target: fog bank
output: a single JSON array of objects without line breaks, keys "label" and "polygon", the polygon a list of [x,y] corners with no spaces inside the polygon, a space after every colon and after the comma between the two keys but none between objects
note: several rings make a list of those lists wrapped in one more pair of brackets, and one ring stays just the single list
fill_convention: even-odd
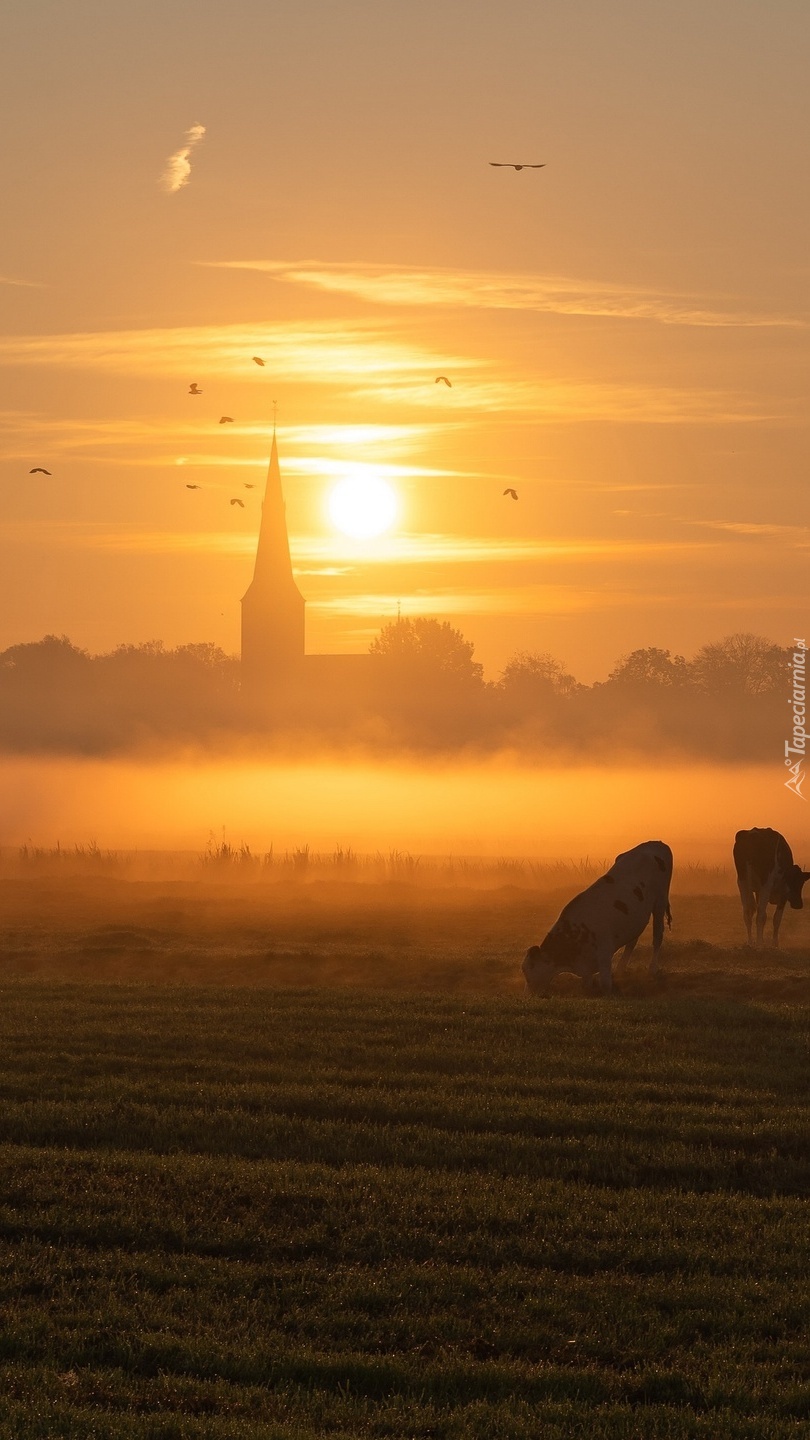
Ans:
[{"label": "fog bank", "polygon": [[360,853],[397,849],[425,855],[526,856],[547,859],[605,859],[646,838],[662,838],[672,845],[678,860],[729,864],[732,839],[737,828],[769,824],[785,832],[799,861],[808,864],[806,807],[785,788],[782,765],[756,766],[673,765],[526,767],[502,758],[467,764],[386,766],[369,763],[263,763],[181,760],[155,762],[37,757],[0,757],[0,846],[96,844],[104,848],[204,850],[210,842],[248,843],[254,853],[304,846],[321,851],[348,846]]}]

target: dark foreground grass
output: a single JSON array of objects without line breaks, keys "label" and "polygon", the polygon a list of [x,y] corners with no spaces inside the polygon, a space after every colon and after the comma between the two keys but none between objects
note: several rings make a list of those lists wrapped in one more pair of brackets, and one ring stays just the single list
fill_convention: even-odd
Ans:
[{"label": "dark foreground grass", "polygon": [[27,985],[3,986],[0,1010],[0,1435],[25,1437],[438,1437],[673,1437],[793,1437],[810,1432],[808,1039],[807,1012],[799,1008],[679,999],[527,1002],[335,992]]}]

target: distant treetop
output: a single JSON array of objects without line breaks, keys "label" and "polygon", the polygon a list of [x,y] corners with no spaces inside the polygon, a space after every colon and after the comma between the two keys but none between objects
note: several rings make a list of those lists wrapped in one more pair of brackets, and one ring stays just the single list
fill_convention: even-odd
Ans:
[{"label": "distant treetop", "polygon": [[384,626],[369,648],[369,653],[378,658],[392,675],[400,675],[403,679],[420,677],[427,680],[430,676],[478,685],[483,684],[483,666],[473,660],[474,644],[465,639],[462,633],[447,622],[441,622],[431,618],[400,618]]}]

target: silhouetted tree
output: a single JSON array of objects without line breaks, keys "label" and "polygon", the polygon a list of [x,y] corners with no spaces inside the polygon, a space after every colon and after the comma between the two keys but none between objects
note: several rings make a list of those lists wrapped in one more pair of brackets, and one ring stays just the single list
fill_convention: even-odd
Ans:
[{"label": "silhouetted tree", "polygon": [[559,742],[560,737],[569,733],[573,698],[584,689],[559,661],[549,654],[521,651],[510,658],[498,682],[492,687],[494,716],[499,723],[503,742],[530,749]]},{"label": "silhouetted tree", "polygon": [[211,644],[187,645],[168,651],[160,641],[120,646],[108,654],[93,656],[73,645],[67,637],[46,636],[41,642],[12,646],[0,655],[0,742],[21,748],[66,748],[88,753],[119,748],[151,734],[192,738],[234,723],[238,688],[238,662]]},{"label": "silhouetted tree", "polygon": [[[375,678],[369,688],[365,666],[358,726],[341,718],[336,733],[334,707],[307,711],[313,733],[367,734],[372,743],[415,745],[424,750],[474,744],[491,747],[507,744],[534,755],[561,750],[613,758],[619,753],[675,751],[682,754],[752,759],[781,753],[788,688],[788,651],[759,635],[736,634],[702,647],[691,662],[658,647],[640,648],[619,659],[606,682],[581,686],[561,663],[546,653],[519,652],[510,658],[497,684],[486,684],[472,644],[451,624],[426,617],[388,623],[370,646]],[[63,636],[47,635],[40,641],[13,645],[0,654],[0,744],[12,750],[51,750],[82,753],[108,752],[160,738],[169,742],[204,741],[246,726],[239,700],[239,661],[208,642],[167,649],[160,641],[123,645],[106,654],[92,656]],[[343,685],[346,674],[337,666],[324,687]]]},{"label": "silhouetted tree", "polygon": [[31,750],[50,748],[82,751],[88,748],[85,718],[88,710],[87,697],[92,675],[92,658],[84,651],[73,645],[66,636],[47,635],[41,641],[14,645],[0,655],[0,741],[16,749]]},{"label": "silhouetted tree", "polygon": [[563,700],[568,700],[584,688],[553,655],[537,654],[522,649],[510,658],[496,686],[497,693],[509,719],[515,720],[523,716],[529,717],[542,711],[552,711]]},{"label": "silhouetted tree", "polygon": [[690,669],[684,657],[680,655],[671,656],[670,651],[654,647],[649,647],[636,650],[622,657],[608,678],[608,684],[637,687],[670,689],[683,687],[690,679]]},{"label": "silhouetted tree", "polygon": [[449,681],[472,687],[482,686],[483,680],[483,666],[473,660],[474,644],[466,640],[462,633],[447,622],[440,622],[431,618],[401,618],[385,626],[369,647],[369,653],[377,658],[388,675],[399,677],[407,681]]},{"label": "silhouetted tree", "polygon": [[483,682],[483,667],[473,659],[474,647],[455,627],[431,618],[401,618],[385,626],[369,648],[375,663],[375,709],[391,724],[393,734],[406,742],[427,746],[460,743],[485,734],[487,722],[485,713],[490,689]]},{"label": "silhouetted tree", "polygon": [[46,635],[41,641],[16,644],[0,654],[0,673],[7,677],[29,682],[51,681],[55,683],[85,672],[92,659],[86,651],[73,645],[67,636]]},{"label": "silhouetted tree", "polygon": [[698,689],[708,696],[733,695],[751,697],[786,692],[788,664],[787,651],[763,637],[750,633],[736,633],[702,647],[695,656],[689,669]]},{"label": "silhouetted tree", "polygon": [[519,704],[524,703],[528,707],[552,698],[572,696],[581,688],[575,677],[567,672],[562,663],[546,653],[534,653],[522,651],[512,655],[496,685],[501,694]]},{"label": "silhouetted tree", "polygon": [[123,733],[152,731],[168,735],[200,736],[212,727],[233,723],[238,686],[238,662],[211,644],[188,645],[167,650],[161,641],[149,641],[138,645],[123,645],[96,659],[96,692],[100,707]]}]

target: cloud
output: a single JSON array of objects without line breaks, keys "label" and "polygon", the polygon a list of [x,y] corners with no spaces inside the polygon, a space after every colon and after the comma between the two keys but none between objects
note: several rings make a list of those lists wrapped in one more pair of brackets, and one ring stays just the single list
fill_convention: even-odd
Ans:
[{"label": "cloud", "polygon": [[506,373],[489,379],[472,374],[453,390],[449,403],[421,379],[404,376],[394,385],[381,376],[373,387],[362,386],[352,392],[355,398],[387,404],[407,405],[434,410],[452,405],[452,410],[530,416],[537,421],[560,424],[588,421],[617,424],[740,424],[783,421],[788,417],[788,407],[762,406],[758,400],[729,391],[566,379],[539,377],[526,378]]},{"label": "cloud", "polygon": [[15,287],[32,288],[47,288],[43,282],[39,282],[10,277],[4,275],[0,275],[0,285],[6,285]]},{"label": "cloud", "polygon": [[802,524],[790,524],[705,520],[682,518],[681,523],[727,533],[745,539],[758,539],[767,540],[771,539],[792,540],[798,545],[803,545],[810,532],[810,527]]},{"label": "cloud", "polygon": [[191,173],[190,157],[193,149],[199,144],[206,132],[206,127],[200,124],[195,124],[186,132],[185,145],[168,157],[165,169],[159,183],[166,193],[173,194],[187,184]]},{"label": "cloud", "polygon": [[[291,535],[290,550],[297,573],[337,566],[344,573],[364,567],[372,569],[394,565],[412,566],[483,565],[514,567],[535,562],[571,564],[584,560],[600,560],[620,564],[632,559],[646,560],[717,553],[721,541],[671,541],[557,540],[532,542],[497,537],[473,537],[436,533],[410,533],[377,538],[372,542],[353,541],[339,535]],[[58,549],[105,550],[132,553],[200,553],[254,555],[256,546],[256,525],[250,520],[250,528],[235,530],[148,530],[139,525],[122,524],[111,530],[102,522],[0,522],[0,539],[17,545],[27,542]]]},{"label": "cloud", "polygon": [[[763,405],[756,399],[729,391],[592,380],[511,372],[473,356],[436,354],[429,347],[398,336],[392,328],[346,322],[279,322],[253,324],[4,337],[0,341],[0,363],[55,368],[82,368],[154,379],[157,375],[210,382],[217,376],[255,385],[269,411],[267,377],[337,389],[367,405],[414,407],[452,424],[464,413],[475,415],[509,414],[553,423],[741,424],[792,419],[796,402]],[[438,366],[454,376],[454,389],[447,390],[434,384]],[[260,371],[250,365],[251,354],[262,353],[268,368]]]},{"label": "cloud", "polygon": [[[0,461],[25,459],[38,447],[47,446],[47,453],[108,465],[152,466],[267,467],[273,421],[240,419],[237,431],[223,432],[214,420],[201,426],[198,420],[156,420],[150,417],[91,420],[53,418],[36,411],[0,411]],[[411,455],[447,428],[438,424],[364,425],[336,423],[286,426],[280,428],[285,470],[309,476],[354,472],[365,467],[395,477],[454,475],[473,473],[424,467],[380,458],[357,459],[357,450],[369,457]],[[216,446],[209,453],[190,449],[205,439]]]},{"label": "cloud", "polygon": [[308,609],[336,616],[353,616],[386,620],[394,617],[400,602],[402,615],[494,615],[526,619],[534,615],[574,615],[623,608],[635,609],[639,602],[638,591],[615,589],[608,594],[597,588],[589,589],[579,585],[530,584],[522,587],[460,591],[439,586],[423,589],[403,602],[401,595],[391,592],[348,593],[341,596],[307,600]]},{"label": "cloud", "polygon": [[[164,376],[205,379],[220,376],[255,384],[265,398],[267,394],[267,374],[318,385],[358,384],[376,377],[390,381],[408,375],[423,377],[424,390],[433,392],[437,358],[428,348],[397,339],[391,330],[341,322],[261,322],[256,325],[203,326],[10,337],[0,339],[0,364],[23,364],[61,368],[66,366],[147,377]],[[446,355],[442,358],[458,372],[472,370],[483,363],[473,359]],[[250,356],[261,352],[267,368],[262,372],[250,364]]]},{"label": "cloud", "polygon": [[522,562],[561,562],[591,559],[622,560],[698,553],[716,549],[718,542],[690,540],[657,541],[651,540],[627,541],[589,539],[572,541],[567,539],[534,541],[495,536],[469,536],[426,532],[378,537],[372,542],[355,542],[340,536],[290,536],[291,553],[296,562],[351,561],[365,565],[417,564],[421,565],[476,564],[514,566]]},{"label": "cloud", "polygon": [[251,261],[199,262],[214,268],[246,269],[267,273],[279,280],[348,295],[369,302],[390,306],[437,306],[519,310],[578,316],[652,321],[668,325],[703,327],[775,327],[806,328],[806,319],[711,308],[690,295],[669,294],[641,287],[552,275],[459,271],[440,268],[420,269],[388,265],[317,262]]}]

